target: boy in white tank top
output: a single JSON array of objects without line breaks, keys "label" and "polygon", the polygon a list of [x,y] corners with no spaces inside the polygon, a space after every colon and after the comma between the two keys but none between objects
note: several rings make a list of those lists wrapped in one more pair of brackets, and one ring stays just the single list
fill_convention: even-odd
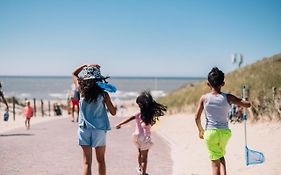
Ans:
[{"label": "boy in white tank top", "polygon": [[[200,139],[205,139],[206,144],[208,149],[209,155],[211,162],[212,175],[226,175],[226,164],[224,156],[225,154],[225,149],[228,141],[231,136],[231,131],[228,127],[228,112],[230,108],[230,104],[235,104],[240,106],[247,107],[247,108],[251,106],[250,102],[246,101],[235,96],[231,94],[226,94],[221,91],[221,87],[225,85],[224,78],[224,73],[215,66],[208,74],[208,85],[211,89],[211,92],[206,94],[202,95],[199,102],[195,116],[196,125],[197,125]],[[203,109],[206,115],[206,126],[204,131],[201,122],[201,116]]]}]

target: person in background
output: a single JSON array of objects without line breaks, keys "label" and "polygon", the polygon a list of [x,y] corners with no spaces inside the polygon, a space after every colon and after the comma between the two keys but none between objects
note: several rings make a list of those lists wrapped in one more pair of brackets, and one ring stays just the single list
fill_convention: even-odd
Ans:
[{"label": "person in background", "polygon": [[76,84],[72,84],[71,97],[70,96],[71,106],[71,117],[72,117],[71,121],[74,122],[74,117],[75,119],[74,115],[75,111],[77,111],[77,115],[76,122],[78,122],[79,114],[79,105],[80,95],[79,91],[75,85]]},{"label": "person in background", "polygon": [[[116,115],[116,107],[113,106],[111,99],[109,95],[104,88],[108,87],[106,80],[107,77],[103,77],[100,72],[100,66],[95,64],[90,64],[88,65],[82,65],[78,67],[73,71],[72,75],[73,81],[76,87],[80,91],[81,97],[79,103],[80,107],[79,112],[79,126],[78,130],[79,144],[81,146],[83,153],[83,175],[91,175],[92,160],[92,156],[93,152],[92,148],[95,148],[96,157],[98,164],[98,169],[99,175],[105,175],[106,173],[105,153],[106,147],[106,135],[107,131],[111,129],[107,112],[107,109],[112,115]],[[79,72],[83,72],[83,76],[79,77]]]},{"label": "person in background", "polygon": [[6,109],[5,109],[7,113],[9,111],[9,107],[7,101],[4,96],[2,89],[2,85],[0,81],[0,96],[4,104],[6,105]]},{"label": "person in background", "polygon": [[69,90],[66,95],[66,108],[68,115],[71,115],[72,110],[71,105],[71,91]]},{"label": "person in background", "polygon": [[[205,139],[206,144],[208,149],[209,155],[211,162],[212,175],[226,175],[226,170],[225,151],[227,143],[231,136],[231,131],[228,126],[228,113],[230,108],[230,104],[233,104],[245,107],[249,107],[251,106],[250,102],[245,99],[241,99],[231,94],[222,93],[221,88],[225,85],[224,78],[224,73],[215,66],[208,74],[208,83],[207,83],[210,88],[211,92],[208,93],[201,96],[197,110],[195,116],[195,121],[198,128],[199,134],[199,139]],[[204,131],[201,122],[201,115],[204,109],[206,116],[206,126]]]},{"label": "person in background", "polygon": [[163,116],[167,109],[167,107],[161,104],[158,104],[152,97],[150,93],[151,92],[144,91],[137,97],[136,102],[139,106],[140,112],[133,116],[132,116],[116,125],[116,129],[120,129],[122,125],[123,125],[133,120],[137,121],[136,122],[136,128],[134,134],[133,132],[134,143],[135,143],[138,150],[138,164],[137,171],[138,175],[148,175],[146,172],[147,168],[147,164],[148,154],[149,150],[153,144],[150,135],[151,137],[151,127],[155,124],[159,117],[159,116]]},{"label": "person in background", "polygon": [[23,114],[25,119],[25,123],[26,129],[30,129],[30,120],[33,115],[33,109],[30,105],[30,101],[27,100],[26,103],[26,105],[23,110]]}]

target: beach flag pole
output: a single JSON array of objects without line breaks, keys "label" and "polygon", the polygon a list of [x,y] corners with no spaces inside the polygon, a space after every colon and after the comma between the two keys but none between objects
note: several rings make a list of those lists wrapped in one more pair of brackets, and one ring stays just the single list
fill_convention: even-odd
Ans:
[{"label": "beach flag pole", "polygon": [[[249,149],[247,143],[247,132],[246,121],[247,119],[246,108],[244,108],[243,111],[244,128],[245,140],[245,158],[247,167],[249,165],[260,164],[264,162],[265,158],[263,153],[261,152]],[[244,84],[242,91],[243,100],[244,99],[248,99],[248,91],[245,85]]]}]

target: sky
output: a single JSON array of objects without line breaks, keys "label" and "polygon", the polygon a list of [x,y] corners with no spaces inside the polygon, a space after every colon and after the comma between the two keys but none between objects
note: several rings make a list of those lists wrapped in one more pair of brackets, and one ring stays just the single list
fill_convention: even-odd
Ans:
[{"label": "sky", "polygon": [[253,63],[260,59],[281,53],[281,0],[257,0],[253,1],[237,0],[233,1],[223,0],[82,0],[0,0],[0,75],[41,75],[70,76],[74,68],[82,64],[95,63],[100,64],[102,74],[113,76],[132,76],[205,77],[212,67],[217,66],[226,73],[236,69],[239,65],[231,63],[231,54],[240,53],[244,56],[243,66]]}]

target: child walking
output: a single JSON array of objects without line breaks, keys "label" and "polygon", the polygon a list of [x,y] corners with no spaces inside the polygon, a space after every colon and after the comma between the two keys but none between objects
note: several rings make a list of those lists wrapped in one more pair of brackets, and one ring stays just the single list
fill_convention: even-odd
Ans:
[{"label": "child walking", "polygon": [[26,103],[26,105],[23,110],[23,114],[25,119],[25,123],[26,129],[30,129],[30,120],[33,115],[33,109],[30,105],[30,101],[27,100]]},{"label": "child walking", "polygon": [[136,102],[140,108],[140,112],[133,116],[132,116],[116,125],[116,129],[120,129],[122,125],[127,123],[135,119],[136,123],[136,128],[134,134],[133,132],[134,143],[136,144],[138,151],[138,167],[137,172],[138,170],[139,175],[148,175],[146,172],[147,167],[147,163],[148,153],[149,150],[153,144],[150,135],[151,137],[151,132],[150,130],[152,126],[156,123],[156,120],[159,120],[159,116],[163,116],[167,109],[167,107],[157,103],[152,97],[150,93],[146,91],[144,91],[137,97]]},{"label": "child walking", "polygon": [[[228,94],[221,92],[221,88],[225,85],[224,78],[224,73],[215,66],[208,74],[208,83],[207,83],[211,90],[211,92],[201,96],[197,110],[195,116],[196,126],[197,124],[200,139],[205,139],[206,144],[208,149],[209,155],[211,162],[212,175],[226,175],[226,164],[224,156],[225,154],[225,149],[228,141],[231,136],[231,131],[228,126],[228,113],[230,108],[230,104],[235,104],[240,106],[247,107],[247,108],[251,106],[250,102],[246,101],[245,99],[241,99],[231,94]],[[201,124],[201,115],[204,109],[206,117],[206,123],[205,132]]]},{"label": "child walking", "polygon": [[[79,91],[81,96],[79,103],[79,126],[78,130],[79,144],[81,146],[83,153],[83,175],[91,175],[92,155],[92,148],[95,148],[97,163],[98,161],[98,169],[99,175],[106,175],[105,153],[106,147],[106,132],[111,129],[107,113],[107,109],[112,115],[116,115],[116,109],[113,105],[109,95],[105,90],[107,86],[106,79],[109,77],[103,77],[100,72],[100,66],[95,64],[91,64],[89,65],[82,65],[75,69],[72,75],[73,81],[75,85]],[[80,77],[78,76],[81,71],[84,74]]]}]

